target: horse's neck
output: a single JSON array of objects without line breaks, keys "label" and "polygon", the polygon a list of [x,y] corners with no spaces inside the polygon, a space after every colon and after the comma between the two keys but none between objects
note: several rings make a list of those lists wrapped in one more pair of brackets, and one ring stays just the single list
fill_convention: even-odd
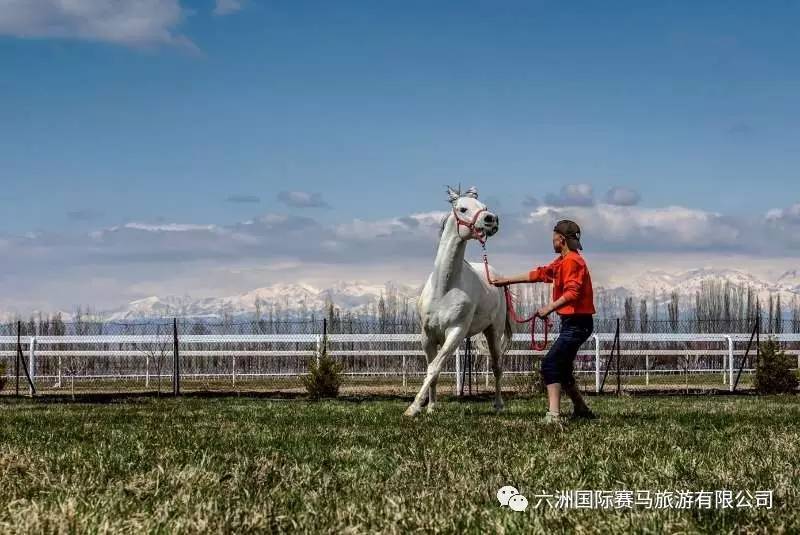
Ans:
[{"label": "horse's neck", "polygon": [[438,246],[433,276],[433,291],[434,297],[442,297],[451,289],[460,277],[464,264],[466,241],[460,238],[456,222],[453,216],[450,216],[447,221]]}]

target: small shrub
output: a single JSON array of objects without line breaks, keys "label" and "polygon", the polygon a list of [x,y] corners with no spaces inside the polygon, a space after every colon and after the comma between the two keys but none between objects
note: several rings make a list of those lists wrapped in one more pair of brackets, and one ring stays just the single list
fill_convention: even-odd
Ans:
[{"label": "small shrub", "polygon": [[767,342],[763,343],[761,347],[759,360],[756,365],[755,380],[756,391],[760,394],[769,394],[790,393],[794,392],[798,385],[798,379],[795,373],[793,359],[781,351],[777,342],[770,338]]},{"label": "small shrub", "polygon": [[0,391],[1,393],[4,389],[7,382],[8,378],[6,375],[6,365],[4,364],[0,364]]},{"label": "small shrub", "polygon": [[342,366],[327,354],[327,344],[323,341],[322,348],[318,358],[311,358],[308,367],[308,375],[303,377],[303,383],[311,399],[316,400],[324,398],[334,398],[338,395],[341,384],[341,374]]}]

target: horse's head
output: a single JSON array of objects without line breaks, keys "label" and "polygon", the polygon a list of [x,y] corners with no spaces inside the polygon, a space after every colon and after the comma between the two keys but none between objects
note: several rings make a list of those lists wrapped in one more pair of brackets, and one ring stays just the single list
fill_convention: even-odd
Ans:
[{"label": "horse's head", "polygon": [[453,213],[458,223],[457,228],[460,237],[465,240],[473,238],[483,241],[487,238],[496,234],[499,228],[499,217],[487,209],[486,205],[478,200],[478,193],[476,187],[470,187],[464,194],[447,186],[448,197],[453,209]]}]

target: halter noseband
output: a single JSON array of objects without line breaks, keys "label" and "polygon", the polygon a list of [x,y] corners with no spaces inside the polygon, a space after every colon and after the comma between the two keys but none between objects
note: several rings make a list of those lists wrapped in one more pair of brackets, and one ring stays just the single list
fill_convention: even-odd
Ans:
[{"label": "halter noseband", "polygon": [[459,217],[454,205],[453,207],[453,213],[457,223],[457,231],[461,226],[465,226],[470,232],[471,236],[475,238],[482,246],[485,246],[486,239],[485,234],[478,230],[476,226],[477,220],[481,213],[488,210],[485,208],[478,210],[474,215],[471,221],[464,220]]}]

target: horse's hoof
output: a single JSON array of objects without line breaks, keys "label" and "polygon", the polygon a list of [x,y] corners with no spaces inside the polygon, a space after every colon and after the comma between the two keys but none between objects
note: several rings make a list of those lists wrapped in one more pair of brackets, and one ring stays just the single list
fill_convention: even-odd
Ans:
[{"label": "horse's hoof", "polygon": [[434,406],[429,404],[427,408],[426,409],[426,413],[430,414],[434,412]]},{"label": "horse's hoof", "polygon": [[419,410],[416,410],[412,408],[414,407],[409,407],[403,414],[403,416],[410,418],[414,417],[418,414]]},{"label": "horse's hoof", "polygon": [[502,403],[498,404],[495,404],[494,407],[496,413],[499,413],[503,411],[504,409],[504,404]]}]

